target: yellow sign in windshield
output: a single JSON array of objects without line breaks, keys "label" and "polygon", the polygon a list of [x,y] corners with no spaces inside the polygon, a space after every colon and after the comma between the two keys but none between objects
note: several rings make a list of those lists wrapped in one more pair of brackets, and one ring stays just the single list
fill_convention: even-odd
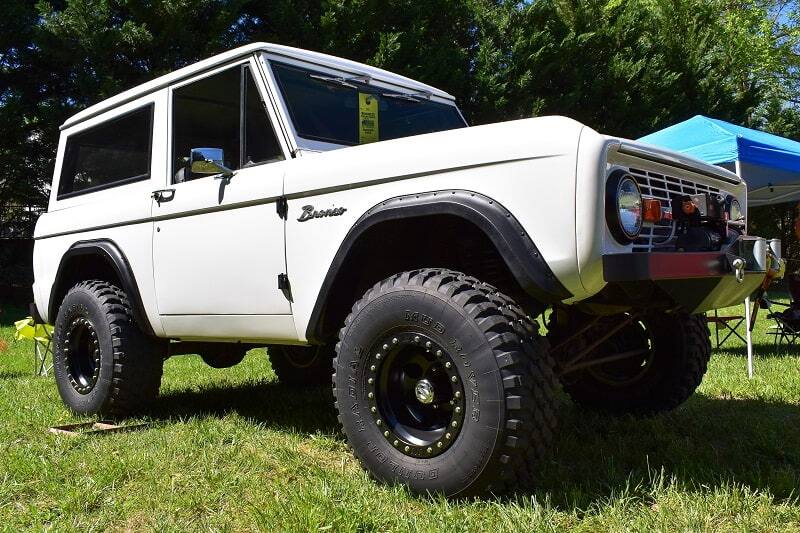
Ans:
[{"label": "yellow sign in windshield", "polygon": [[379,129],[378,114],[378,99],[375,95],[363,93],[359,93],[359,144],[375,142],[379,140],[378,127]]}]

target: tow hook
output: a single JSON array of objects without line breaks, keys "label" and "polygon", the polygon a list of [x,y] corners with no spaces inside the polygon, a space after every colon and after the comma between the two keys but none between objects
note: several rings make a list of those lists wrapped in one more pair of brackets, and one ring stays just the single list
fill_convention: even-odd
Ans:
[{"label": "tow hook", "polygon": [[733,260],[731,264],[735,274],[736,279],[738,283],[742,283],[744,278],[744,271],[746,264],[745,260],[739,257],[738,257]]}]

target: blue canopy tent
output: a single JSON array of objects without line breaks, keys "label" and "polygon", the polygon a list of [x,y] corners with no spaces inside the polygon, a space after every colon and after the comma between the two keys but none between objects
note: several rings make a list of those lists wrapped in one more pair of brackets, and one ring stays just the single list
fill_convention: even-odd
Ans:
[{"label": "blue canopy tent", "polygon": [[748,205],[755,206],[800,201],[800,142],[795,141],[760,131],[739,126],[719,120],[698,115],[690,119],[638,139],[643,142],[685,153],[709,163],[724,167],[738,174],[748,184]]},{"label": "blue canopy tent", "polygon": [[[746,181],[748,188],[748,206],[757,206],[800,201],[800,142],[699,115],[690,119],[643,137],[639,141],[685,153],[711,164],[716,164],[734,172]],[[748,376],[753,377],[753,351],[750,327],[746,329],[748,360]],[[745,312],[746,324],[751,324],[750,299],[745,300]]]}]

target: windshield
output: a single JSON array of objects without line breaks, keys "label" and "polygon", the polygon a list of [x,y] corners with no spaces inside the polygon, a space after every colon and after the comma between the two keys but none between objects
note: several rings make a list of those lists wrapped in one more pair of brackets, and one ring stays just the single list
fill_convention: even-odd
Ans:
[{"label": "windshield", "polygon": [[342,145],[355,145],[465,127],[465,122],[455,106],[432,101],[429,94],[410,91],[405,92],[368,85],[362,77],[337,77],[280,63],[272,62],[272,68],[298,136],[306,139]]}]

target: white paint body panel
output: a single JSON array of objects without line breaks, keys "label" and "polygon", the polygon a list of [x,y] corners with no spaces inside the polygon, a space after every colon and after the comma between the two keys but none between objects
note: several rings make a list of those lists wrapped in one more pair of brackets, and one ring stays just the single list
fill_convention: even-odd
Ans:
[{"label": "white paint body panel", "polygon": [[[377,85],[429,91],[436,100],[452,104],[452,96],[431,87],[366,65],[287,47],[257,43],[203,61],[113,97],[74,116],[63,127],[52,191],[56,191],[67,136],[146,104],[155,104],[151,179],[58,201],[54,192],[48,210],[37,223],[34,259],[36,305],[46,320],[56,320],[46,312],[60,259],[75,242],[101,238],[113,240],[124,252],[135,276],[146,314],[157,336],[177,338],[302,343],[325,276],[344,238],[361,215],[380,202],[396,196],[452,189],[472,190],[499,202],[518,219],[561,284],[573,295],[565,303],[575,303],[603,290],[602,254],[631,251],[611,238],[605,219],[605,178],[612,167],[630,165],[657,171],[665,169],[701,182],[719,184],[715,179],[690,170],[694,168],[708,170],[707,165],[678,155],[601,135],[571,119],[558,117],[528,119],[417,136],[353,147],[313,146],[298,141],[268,65],[273,57],[333,73],[369,73]],[[170,94],[175,87],[245,61],[258,76],[259,89],[287,160],[242,169],[228,182],[207,178],[171,185]],[[301,222],[297,220],[306,204],[318,209],[347,208],[342,215]],[[292,282],[292,302],[277,287],[277,274],[287,272]],[[153,190],[174,188],[174,200],[160,204],[150,199]],[[622,146],[659,156],[661,164],[619,152]],[[726,186],[746,208],[746,186],[738,182]],[[283,194],[288,200],[288,221],[278,218],[275,203]],[[669,161],[691,168],[677,171]],[[716,168],[728,180],[734,175]]]}]

